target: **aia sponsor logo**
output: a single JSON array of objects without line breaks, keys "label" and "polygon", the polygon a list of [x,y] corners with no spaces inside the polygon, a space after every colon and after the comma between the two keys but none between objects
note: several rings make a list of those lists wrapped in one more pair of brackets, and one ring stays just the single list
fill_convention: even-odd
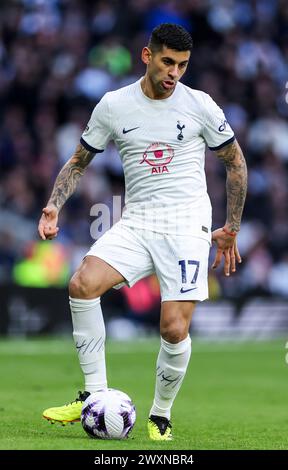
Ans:
[{"label": "aia sponsor logo", "polygon": [[168,166],[173,158],[174,156],[174,151],[170,145],[164,143],[158,142],[150,145],[145,151],[143,155],[143,158],[140,164],[147,163],[151,168],[151,174],[160,174],[169,172]]}]

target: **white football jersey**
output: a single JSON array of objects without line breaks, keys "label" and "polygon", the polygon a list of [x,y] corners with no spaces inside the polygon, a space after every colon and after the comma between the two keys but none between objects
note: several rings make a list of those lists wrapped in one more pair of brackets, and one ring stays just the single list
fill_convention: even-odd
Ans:
[{"label": "white football jersey", "polygon": [[222,111],[208,94],[188,87],[179,82],[171,96],[165,99],[155,100],[148,98],[143,92],[139,81],[118,90],[106,93],[94,110],[81,139],[82,146],[93,152],[103,151],[109,141],[113,140],[120,154],[123,166],[125,179],[125,206],[122,216],[122,224],[163,233],[176,234],[189,234],[211,240],[211,205],[207,191],[204,167],[205,157],[205,144],[212,150],[217,150],[234,140],[234,135]]}]

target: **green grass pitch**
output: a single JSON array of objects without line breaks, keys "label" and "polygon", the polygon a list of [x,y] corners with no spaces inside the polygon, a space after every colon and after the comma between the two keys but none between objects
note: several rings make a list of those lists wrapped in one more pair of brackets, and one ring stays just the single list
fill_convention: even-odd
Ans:
[{"label": "green grass pitch", "polygon": [[131,396],[136,406],[137,420],[130,438],[123,441],[106,441],[90,439],[83,431],[80,423],[64,426],[49,423],[41,417],[42,410],[50,406],[57,406],[73,400],[82,387],[82,377],[72,339],[45,338],[29,340],[0,340],[1,377],[0,398],[0,449],[81,449],[94,450],[123,449],[149,450],[242,449],[288,449],[287,427],[288,367],[285,361],[285,339],[270,342],[212,343],[193,340],[193,352],[185,380],[175,402],[172,416],[174,440],[170,442],[156,443],[147,440],[146,423],[154,391],[155,363],[159,346],[158,340],[147,340],[123,343],[107,341],[107,365],[109,386],[125,391]]}]

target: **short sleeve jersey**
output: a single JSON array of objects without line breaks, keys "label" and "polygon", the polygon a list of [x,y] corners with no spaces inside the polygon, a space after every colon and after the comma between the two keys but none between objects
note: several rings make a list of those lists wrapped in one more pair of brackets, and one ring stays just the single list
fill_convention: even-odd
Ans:
[{"label": "short sleeve jersey", "polygon": [[103,151],[109,141],[113,140],[119,152],[122,161],[125,179],[125,206],[122,216],[122,222],[127,225],[157,232],[182,235],[189,234],[211,240],[211,204],[207,192],[205,172],[205,151],[206,143],[211,150],[217,150],[234,141],[234,134],[225,117],[223,112],[208,94],[188,87],[179,82],[170,97],[160,100],[149,99],[143,92],[140,84],[141,79],[131,85],[105,94],[101,101],[96,105],[86,128],[81,137],[81,144],[92,152]]}]

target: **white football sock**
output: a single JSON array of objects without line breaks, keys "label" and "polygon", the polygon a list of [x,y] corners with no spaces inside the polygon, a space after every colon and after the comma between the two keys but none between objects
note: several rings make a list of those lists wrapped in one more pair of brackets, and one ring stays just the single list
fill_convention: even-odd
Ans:
[{"label": "white football sock", "polygon": [[187,338],[176,344],[172,344],[166,341],[161,336],[161,346],[157,361],[156,380],[155,395],[153,405],[150,411],[150,415],[155,415],[165,417],[170,420],[171,414],[171,408],[174,400],[179,390],[185,375],[191,354],[191,340],[189,334]]},{"label": "white football sock", "polygon": [[105,328],[100,301],[100,297],[91,300],[77,299],[69,297],[73,327],[73,336],[78,354],[80,365],[84,375],[85,381],[85,391],[92,392],[107,388],[105,356],[105,336],[106,338]]}]

